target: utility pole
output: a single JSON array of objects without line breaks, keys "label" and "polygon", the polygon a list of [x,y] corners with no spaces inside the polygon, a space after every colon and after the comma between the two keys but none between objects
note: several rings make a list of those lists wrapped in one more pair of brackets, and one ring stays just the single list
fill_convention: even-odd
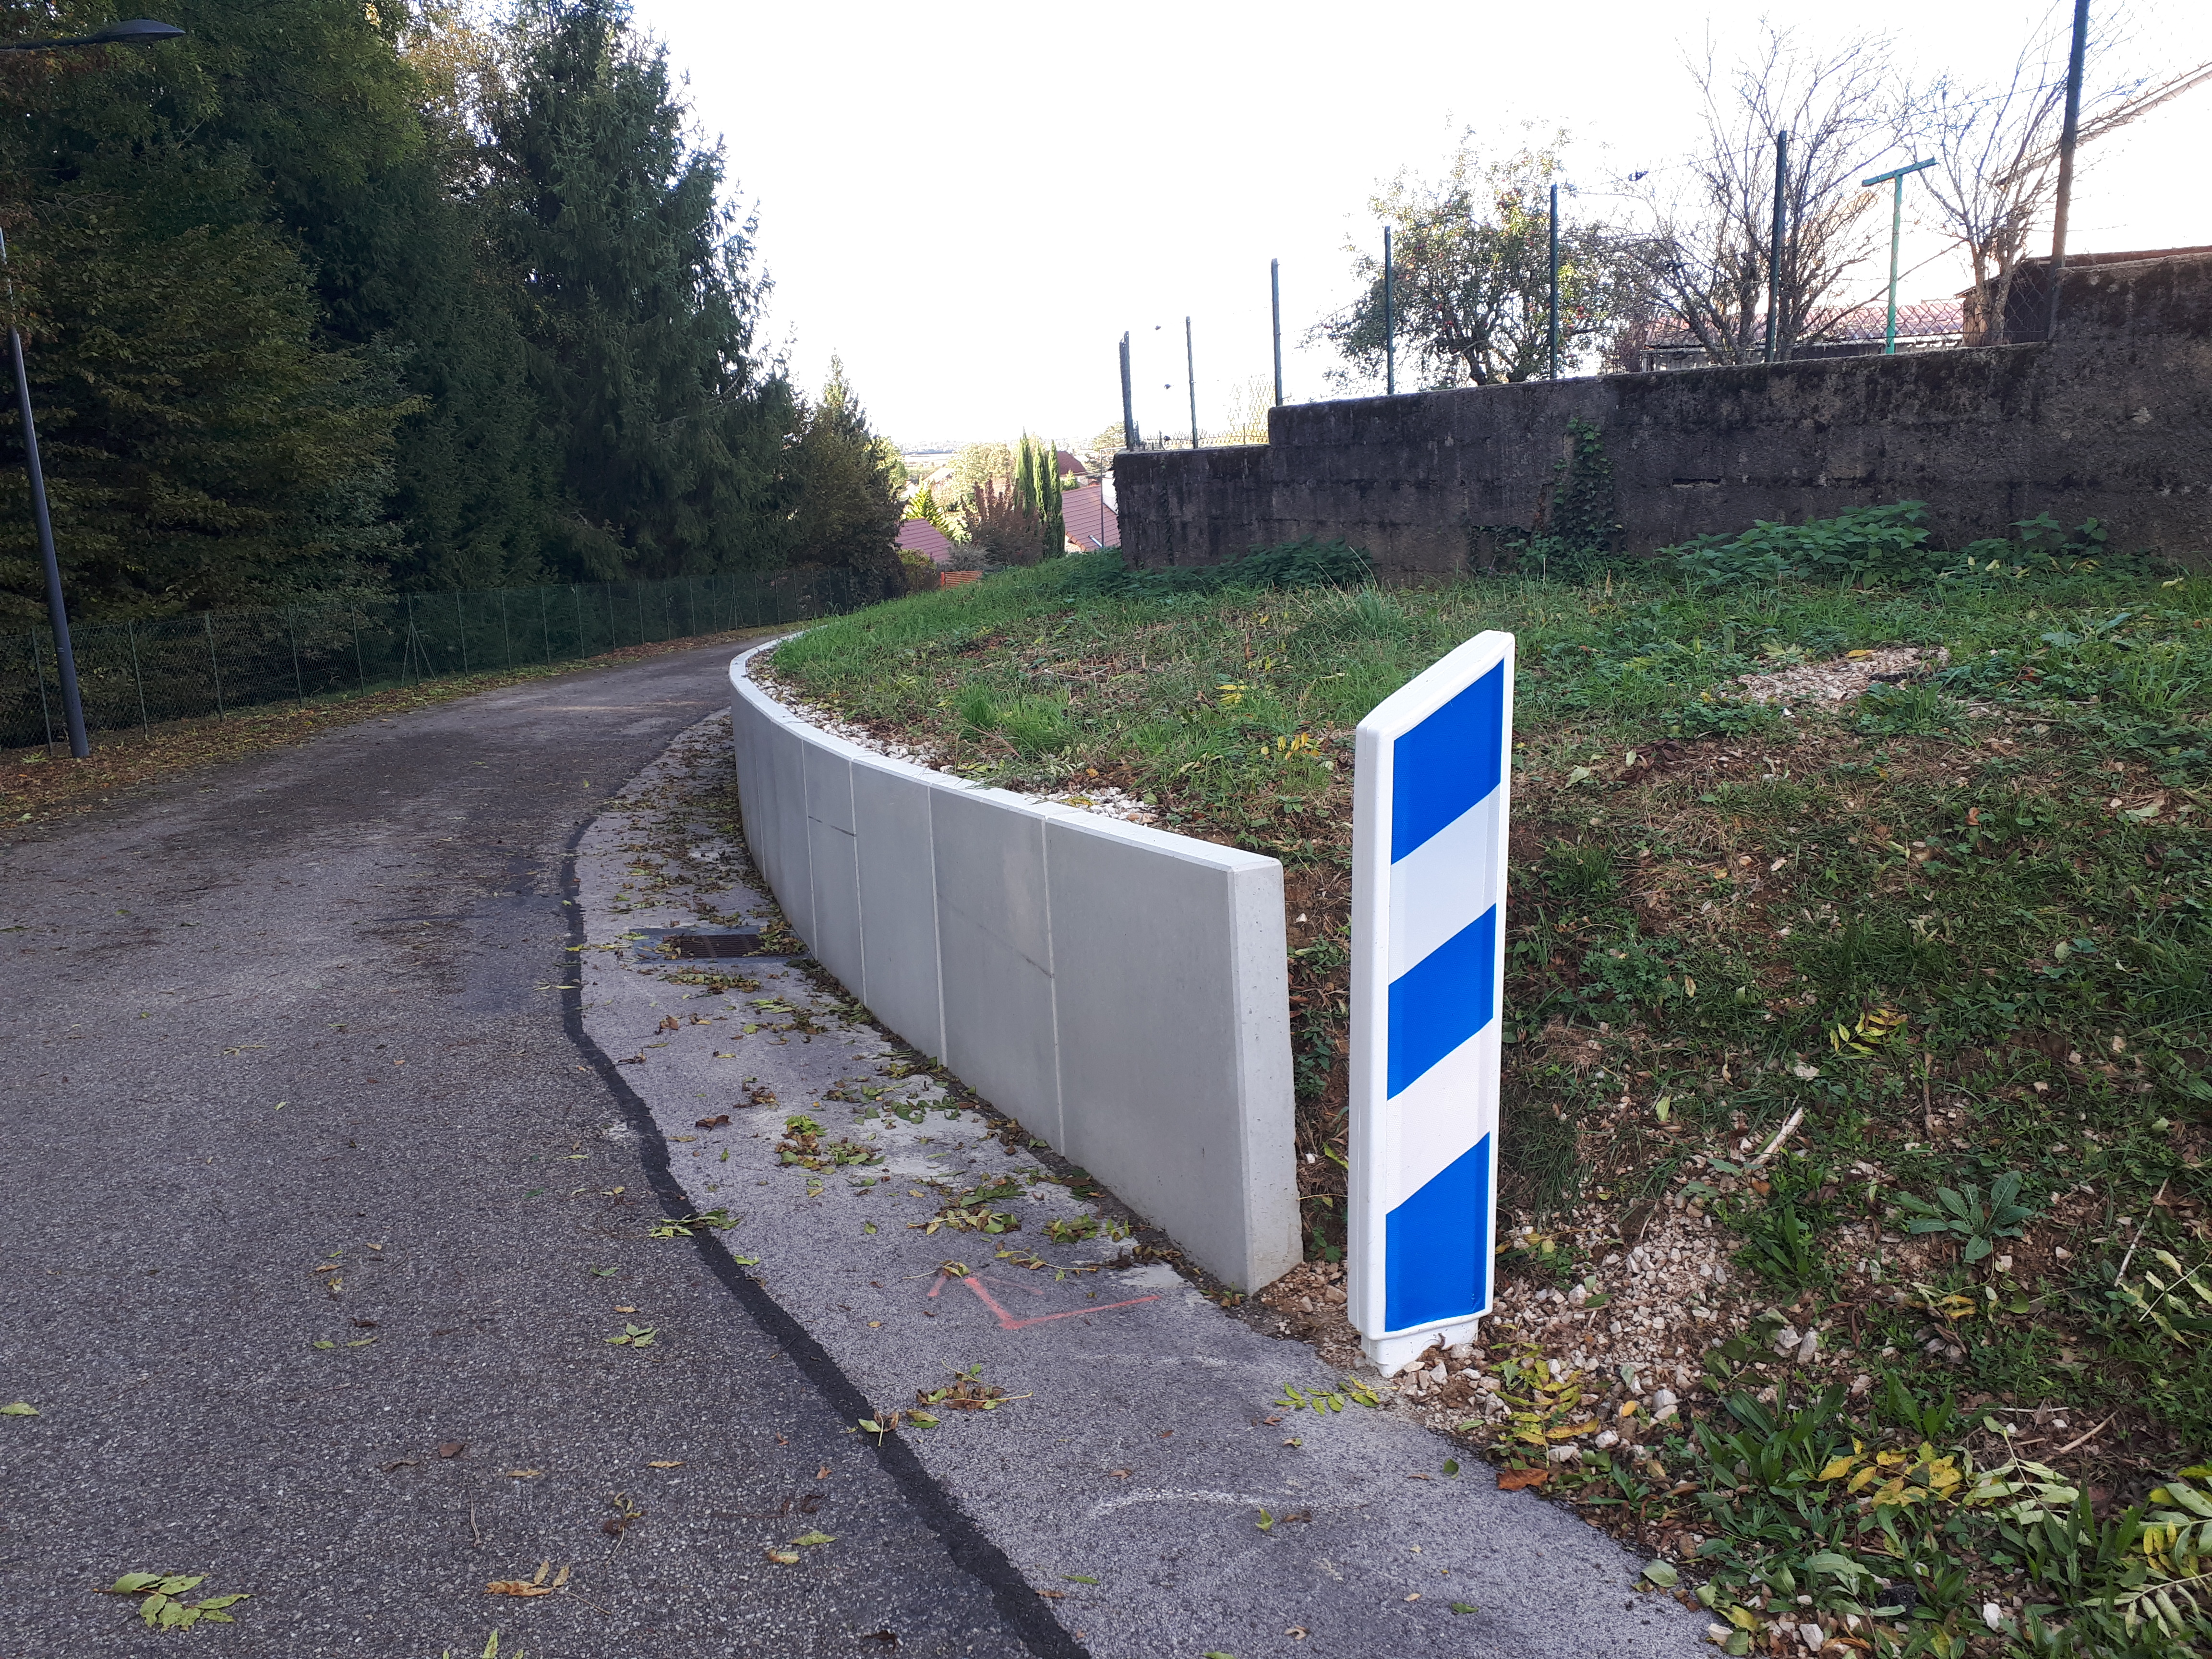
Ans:
[{"label": "utility pole", "polygon": [[1910,175],[1936,165],[1934,158],[1916,162],[1886,173],[1861,180],[1863,188],[1869,188],[1883,182],[1894,182],[1892,252],[1888,287],[1885,355],[1894,355],[1901,225],[1902,191],[1905,180]]},{"label": "utility pole", "polygon": [[1781,299],[1781,267],[1784,251],[1786,226],[1787,133],[1784,131],[1776,134],[1776,156],[1764,361],[1770,363],[1776,362],[1781,347],[1778,319]]},{"label": "utility pole", "polygon": [[1395,347],[1394,279],[1391,227],[1385,226],[1383,235],[1383,320],[1386,366],[1386,395],[1395,395]]},{"label": "utility pole", "polygon": [[1135,449],[1139,444],[1138,430],[1133,417],[1133,411],[1129,333],[1126,330],[1120,342],[1119,353],[1124,422],[1124,448]]},{"label": "utility pole", "polygon": [[[22,435],[36,538],[44,568],[51,626],[54,634],[59,681],[71,757],[87,758],[89,751],[62,581],[58,562],[28,385],[23,348],[20,331],[11,324],[7,333]],[[7,257],[4,231],[0,231],[0,267],[4,267]],[[12,307],[12,278],[6,286]]]},{"label": "utility pole", "polygon": [[1284,401],[1282,362],[1279,281],[1279,260],[1271,258],[1270,270],[1273,329],[1273,404],[1279,407]]},{"label": "utility pole", "polygon": [[1549,189],[1548,259],[1549,266],[1548,323],[1548,378],[1556,380],[1559,376],[1559,187],[1554,182]]},{"label": "utility pole", "polygon": [[2045,339],[2055,339],[2057,331],[2075,149],[2079,133],[2081,102],[2087,32],[2089,0],[2075,0],[2057,184]]},{"label": "utility pole", "polygon": [[1187,376],[1191,428],[1191,446],[1194,452],[1200,447],[1194,375],[1194,349],[1193,342],[1191,317],[1186,315]]}]

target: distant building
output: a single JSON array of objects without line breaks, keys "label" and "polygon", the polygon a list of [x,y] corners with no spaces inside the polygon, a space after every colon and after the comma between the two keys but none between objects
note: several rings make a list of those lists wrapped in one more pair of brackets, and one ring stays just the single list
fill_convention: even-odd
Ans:
[{"label": "distant building", "polygon": [[897,545],[901,551],[921,554],[941,568],[948,565],[951,556],[951,544],[943,532],[927,520],[918,519],[908,519],[902,521],[897,538]]},{"label": "distant building", "polygon": [[1079,552],[1119,545],[1120,537],[1117,517],[1099,483],[1092,483],[1064,491],[1062,501],[1062,520],[1068,550]]}]

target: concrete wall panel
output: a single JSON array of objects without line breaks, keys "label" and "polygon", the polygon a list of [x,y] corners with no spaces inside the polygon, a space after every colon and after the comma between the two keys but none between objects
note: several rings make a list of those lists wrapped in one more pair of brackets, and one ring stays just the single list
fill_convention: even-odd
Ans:
[{"label": "concrete wall panel", "polygon": [[[1169,1216],[1189,1218],[1170,1231],[1200,1260],[1237,1264],[1220,1273],[1236,1285],[1265,1284],[1297,1262],[1297,1235],[1281,870],[1273,860],[1103,819],[1071,815],[1045,827],[1058,1000],[1065,1154],[1091,1172],[1123,1171],[1114,1188],[1133,1209],[1165,1226]],[[1218,1203],[1223,1192],[1244,1194],[1249,1212]]]},{"label": "concrete wall panel", "polygon": [[937,791],[931,805],[945,1048],[945,1063],[991,1102],[1055,1147],[1065,1146],[1058,1074],[1042,814],[1036,806],[996,791],[965,789],[953,783]]},{"label": "concrete wall panel", "polygon": [[860,902],[865,917],[862,980],[856,988],[876,1017],[918,1049],[941,1060],[945,1058],[932,821],[933,781],[921,769],[856,757],[851,769],[855,821],[869,825],[871,834],[857,842]]},{"label": "concrete wall panel", "polygon": [[862,926],[855,837],[852,827],[852,765],[847,756],[822,744],[805,744],[801,750],[806,811],[805,826],[812,925],[806,936],[817,958],[843,982],[857,991],[863,981]]},{"label": "concrete wall panel", "polygon": [[982,788],[864,750],[799,721],[750,682],[740,657],[732,669],[742,812],[756,862],[796,932],[890,1029],[945,1063],[995,1106],[1096,1176],[1211,1271],[1248,1290],[1269,1282],[1298,1259],[1281,870],[1273,860]]}]

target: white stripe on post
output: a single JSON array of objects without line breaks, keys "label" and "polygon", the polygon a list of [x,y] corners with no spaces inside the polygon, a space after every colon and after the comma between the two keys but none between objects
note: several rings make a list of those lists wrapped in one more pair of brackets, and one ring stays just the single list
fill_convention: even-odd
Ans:
[{"label": "white stripe on post", "polygon": [[1376,708],[1357,727],[1353,861],[1348,1313],[1369,1357],[1391,1375],[1434,1342],[1468,1340],[1491,1305],[1496,1213],[1500,1048],[1515,641],[1510,634],[1487,631],[1456,649]]}]

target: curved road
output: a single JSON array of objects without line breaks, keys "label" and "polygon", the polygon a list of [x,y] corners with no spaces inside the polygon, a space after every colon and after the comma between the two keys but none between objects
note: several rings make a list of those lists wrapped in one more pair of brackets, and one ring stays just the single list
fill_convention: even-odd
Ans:
[{"label": "curved road", "polygon": [[[859,1397],[765,1299],[715,1272],[719,1253],[644,1238],[667,1187],[663,1150],[576,1021],[565,862],[582,824],[678,732],[724,703],[727,645],[489,694],[204,773],[0,851],[0,1106],[8,1181],[0,1213],[0,1402],[27,1401],[40,1414],[0,1416],[0,1655],[167,1653],[130,1598],[98,1593],[130,1571],[206,1575],[189,1598],[245,1591],[231,1626],[192,1632],[195,1650],[244,1655],[479,1656],[495,1629],[503,1655],[1009,1655],[1069,1650],[1008,1565],[896,1447],[882,1457],[849,1432]],[[652,1346],[612,1346],[624,1304],[653,1309]],[[550,1595],[494,1595],[488,1583],[532,1579],[545,1562]],[[787,1565],[757,1548],[763,1516],[793,1540]]]}]

